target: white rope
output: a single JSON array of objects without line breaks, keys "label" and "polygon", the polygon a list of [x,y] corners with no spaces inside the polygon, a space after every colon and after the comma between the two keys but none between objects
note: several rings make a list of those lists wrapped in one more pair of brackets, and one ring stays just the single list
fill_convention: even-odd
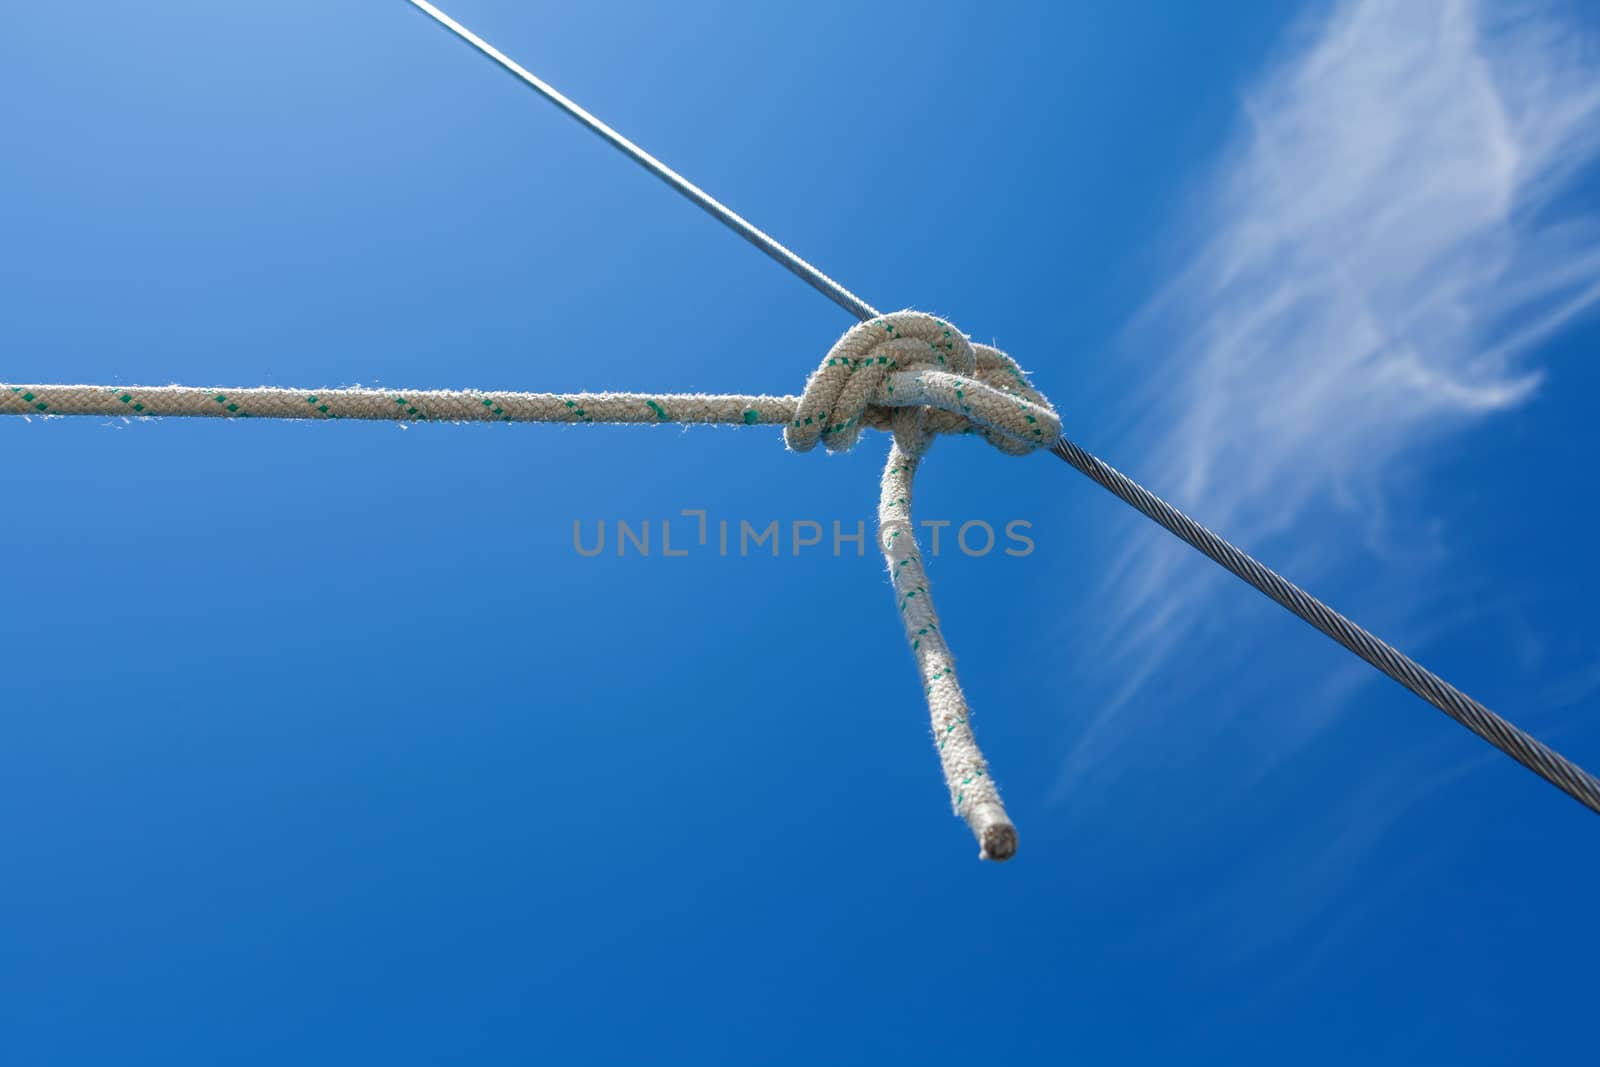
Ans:
[{"label": "white rope", "polygon": [[910,645],[925,686],[931,724],[954,811],[966,820],[980,844],[980,857],[1003,861],[1015,853],[1017,837],[970,726],[971,714],[932,602],[910,514],[914,474],[935,435],[975,434],[1007,454],[1023,454],[1051,445],[1060,433],[1060,418],[1012,359],[996,349],[972,343],[950,324],[926,314],[904,310],[855,325],[835,344],[799,396],[608,393],[554,394],[473,391],[299,390],[268,388],[117,387],[90,385],[0,385],[0,414],[54,416],[198,417],[339,420],[784,425],[786,442],[797,452],[822,444],[829,450],[849,449],[865,427],[891,430],[895,438],[881,482],[878,534]]},{"label": "white rope", "polygon": [[935,434],[976,432],[1004,452],[1021,455],[1052,443],[1060,432],[1059,417],[1009,356],[993,348],[973,344],[957,330],[931,316],[902,312],[856,325],[841,338],[809,381],[785,436],[790,447],[801,452],[821,443],[831,450],[849,449],[874,410],[886,414],[895,438],[881,481],[877,530],[910,645],[923,679],[933,730],[953,808],[967,822],[980,844],[980,857],[1003,860],[1016,853],[1017,837],[970,726],[971,712],[955,673],[953,656],[945,643],[914,533],[911,511],[914,475]]},{"label": "white rope", "polygon": [[841,285],[425,1],[411,2],[842,307],[865,321],[845,334],[810,380],[803,397],[615,393],[553,394],[464,391],[397,392],[360,389],[301,391],[270,388],[217,390],[178,387],[0,386],[0,414],[252,417],[326,419],[661,423],[784,424],[791,448],[849,448],[863,426],[893,430],[895,438],[881,484],[879,534],[912,649],[924,678],[935,737],[953,804],[979,838],[982,856],[1002,861],[1015,853],[1016,836],[970,729],[970,713],[938,625],[911,525],[912,478],[934,434],[976,432],[1006,453],[1021,454],[1051,443],[1051,451],[1154,520],[1599,813],[1600,781],[1218,537],[1059,434],[1059,419],[1014,363],[996,350],[974,345],[939,320],[907,311],[884,317]]}]

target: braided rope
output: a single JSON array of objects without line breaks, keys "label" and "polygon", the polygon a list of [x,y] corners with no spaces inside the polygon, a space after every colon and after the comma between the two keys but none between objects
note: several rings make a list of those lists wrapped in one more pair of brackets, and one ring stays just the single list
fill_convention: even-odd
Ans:
[{"label": "braided rope", "polygon": [[807,451],[820,442],[829,450],[846,450],[856,443],[861,427],[886,417],[895,437],[880,485],[878,534],[911,649],[923,678],[933,731],[954,811],[965,819],[980,843],[980,857],[1003,860],[1016,853],[1017,837],[971,727],[971,711],[955,674],[953,657],[940,628],[910,513],[914,475],[934,436],[943,433],[976,433],[1006,454],[1023,454],[1048,445],[1060,432],[1059,417],[1012,359],[996,349],[974,344],[944,321],[929,316],[903,312],[863,322],[845,333],[808,381],[793,420],[785,429],[786,442],[796,451]]},{"label": "braided rope", "polygon": [[952,655],[940,631],[911,518],[912,480],[925,451],[939,434],[975,434],[1007,454],[1023,454],[1046,446],[1060,434],[1060,419],[1014,361],[996,349],[974,344],[947,322],[906,310],[855,325],[834,345],[799,397],[725,394],[544,393],[463,391],[395,391],[358,388],[309,391],[272,388],[113,387],[89,385],[0,385],[0,415],[253,418],[331,420],[668,424],[783,425],[790,448],[805,452],[821,441],[829,451],[849,449],[864,427],[893,430],[894,440],[880,486],[879,538],[913,655],[923,678],[934,738],[955,812],[966,820],[980,844],[980,857],[1002,861],[1015,853],[1017,838],[970,726],[971,712],[954,672]]},{"label": "braided rope", "polygon": [[[977,434],[1005,453],[1023,454],[1059,437],[1059,418],[1014,362],[998,350],[974,344],[940,319],[904,311],[853,326],[830,351],[800,397],[728,394],[538,393],[534,392],[238,389],[69,385],[0,386],[0,415],[186,416],[331,420],[781,425],[793,450],[850,448],[863,427],[893,430],[895,441],[883,476],[879,507],[879,537],[912,651],[924,680],[933,730],[953,807],[970,825],[986,858],[1005,859],[1015,852],[1016,837],[970,727],[970,712],[939,628],[910,515],[912,479],[934,435]],[[1600,813],[1599,780],[1062,436],[1049,450],[1228,570],[1593,811]]]},{"label": "braided rope", "polygon": [[422,422],[665,423],[768,425],[790,422],[799,398],[741,395],[610,393],[559,394],[465,390],[398,391],[357,388],[298,390],[268,387],[213,389],[177,386],[115,387],[88,385],[0,386],[0,414],[58,416],[195,417]]}]

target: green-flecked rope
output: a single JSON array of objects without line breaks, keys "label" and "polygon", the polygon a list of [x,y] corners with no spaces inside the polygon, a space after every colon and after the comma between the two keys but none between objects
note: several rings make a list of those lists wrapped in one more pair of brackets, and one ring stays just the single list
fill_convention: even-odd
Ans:
[{"label": "green-flecked rope", "polygon": [[971,728],[971,712],[939,624],[911,517],[913,480],[922,456],[936,434],[976,432],[1003,452],[1021,455],[1051,444],[1061,432],[1058,416],[1013,360],[996,349],[974,344],[942,319],[904,312],[865,321],[845,333],[810,379],[794,419],[784,430],[789,447],[803,451],[820,443],[832,450],[849,449],[875,411],[888,419],[895,438],[881,481],[877,529],[908,640],[922,676],[935,740],[954,811],[965,819],[980,843],[980,857],[1003,860],[1016,853],[1017,836]]},{"label": "green-flecked rope", "polygon": [[402,422],[685,423],[745,425],[786,424],[792,417],[799,399],[791,397],[679,394],[593,393],[564,394],[441,390],[394,391],[359,388],[300,390],[277,388],[112,387],[80,385],[0,385],[0,413],[22,415],[257,418],[325,421],[341,419]]},{"label": "green-flecked rope", "polygon": [[948,323],[928,315],[904,310],[855,325],[832,348],[799,397],[725,394],[545,393],[428,390],[139,387],[84,385],[0,385],[0,414],[34,416],[192,417],[420,422],[537,422],[558,423],[784,425],[786,442],[796,451],[849,449],[864,428],[890,429],[895,437],[880,487],[879,536],[908,640],[923,679],[934,737],[955,812],[968,822],[986,859],[1005,860],[1015,853],[1017,837],[969,725],[971,715],[933,606],[910,515],[913,476],[932,439],[939,434],[975,434],[1009,455],[1048,447],[1060,435],[1060,419],[1014,361],[996,349],[974,344]]}]

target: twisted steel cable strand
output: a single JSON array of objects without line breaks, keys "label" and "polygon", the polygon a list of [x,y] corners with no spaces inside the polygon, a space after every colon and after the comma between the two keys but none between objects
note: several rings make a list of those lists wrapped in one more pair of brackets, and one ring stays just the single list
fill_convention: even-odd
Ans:
[{"label": "twisted steel cable strand", "polygon": [[1217,535],[1063,436],[1048,450],[1241,579],[1593,811],[1600,814],[1600,781],[1449,683]]}]

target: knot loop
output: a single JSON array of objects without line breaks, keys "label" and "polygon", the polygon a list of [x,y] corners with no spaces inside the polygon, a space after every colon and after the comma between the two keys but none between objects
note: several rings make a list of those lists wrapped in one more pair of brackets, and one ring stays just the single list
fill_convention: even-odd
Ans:
[{"label": "knot loop", "polygon": [[1007,454],[1024,454],[1053,443],[1060,433],[1059,416],[1011,358],[996,348],[975,344],[945,321],[916,311],[899,311],[855,325],[840,338],[805,385],[794,419],[785,429],[786,443],[795,451],[809,451],[820,441],[830,451],[848,450],[864,427],[893,430],[902,449],[915,456],[924,453],[934,434],[977,434]]},{"label": "knot loop", "polygon": [[851,448],[864,426],[892,429],[894,438],[880,485],[878,540],[888,565],[906,637],[922,677],[935,741],[954,811],[967,822],[980,843],[980,857],[1003,861],[1015,853],[1017,838],[971,728],[971,714],[933,604],[911,517],[914,475],[933,436],[943,433],[977,434],[1005,453],[1022,454],[1053,444],[1060,435],[1060,418],[1012,360],[998,349],[976,344],[946,322],[915,311],[901,311],[864,322],[846,331],[812,375],[784,432],[792,450],[809,451],[820,441],[831,452]]}]

